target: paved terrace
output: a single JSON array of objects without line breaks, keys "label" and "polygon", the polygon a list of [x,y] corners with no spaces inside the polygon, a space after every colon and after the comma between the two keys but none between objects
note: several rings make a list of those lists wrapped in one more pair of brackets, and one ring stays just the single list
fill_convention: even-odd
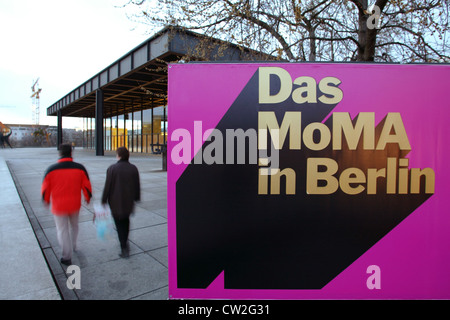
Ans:
[{"label": "paved terrace", "polygon": [[[114,299],[118,300],[135,299],[166,300],[168,296],[167,231],[166,172],[162,171],[162,156],[138,154],[131,154],[129,161],[139,167],[141,183],[141,202],[137,204],[135,214],[131,217],[130,234],[130,257],[124,260],[118,256],[120,251],[117,237],[105,240],[98,239],[92,220],[93,216],[93,203],[99,203],[101,196],[108,166],[116,162],[114,153],[105,151],[105,156],[97,157],[94,150],[76,149],[73,154],[74,161],[84,164],[90,176],[93,189],[93,201],[88,205],[84,202],[80,212],[78,248],[72,258],[72,264],[79,266],[81,271],[81,289],[68,289],[66,284],[67,278],[71,274],[66,274],[67,267],[59,263],[61,252],[58,244],[53,216],[41,201],[40,188],[45,170],[59,158],[56,148],[25,148],[21,149],[0,149],[0,168],[2,196],[0,198],[0,237],[2,249],[0,256],[0,299],[39,299],[92,300]],[[23,206],[18,205],[21,199]]]}]

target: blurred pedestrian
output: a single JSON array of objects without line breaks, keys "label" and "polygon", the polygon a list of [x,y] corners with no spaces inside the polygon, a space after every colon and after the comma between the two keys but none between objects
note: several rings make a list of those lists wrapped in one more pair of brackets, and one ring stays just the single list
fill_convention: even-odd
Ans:
[{"label": "blurred pedestrian", "polygon": [[46,205],[51,205],[51,211],[53,214],[56,226],[58,240],[62,250],[61,264],[71,265],[72,252],[76,249],[78,233],[78,223],[79,211],[81,207],[81,193],[83,193],[86,203],[89,203],[92,196],[92,189],[88,174],[84,166],[73,161],[72,156],[72,148],[70,144],[62,144],[59,151],[60,157],[57,163],[50,166],[47,170],[44,177],[41,189],[42,199]]},{"label": "blurred pedestrian", "polygon": [[5,142],[12,150],[12,147],[9,141],[9,137],[10,137],[12,133],[12,129],[7,135],[4,135],[0,128],[0,143],[2,148],[5,148]]},{"label": "blurred pedestrian", "polygon": [[110,203],[109,204],[116,227],[120,244],[121,250],[120,256],[124,258],[129,257],[129,250],[128,239],[130,223],[129,217],[133,213],[135,202],[140,200],[140,183],[139,172],[136,166],[129,162],[129,151],[124,147],[119,147],[116,152],[118,161],[107,169],[106,179],[102,197],[102,204]]}]

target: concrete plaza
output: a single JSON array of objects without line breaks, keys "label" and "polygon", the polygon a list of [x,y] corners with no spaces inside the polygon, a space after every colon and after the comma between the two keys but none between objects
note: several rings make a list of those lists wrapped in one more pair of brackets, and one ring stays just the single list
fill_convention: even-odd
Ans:
[{"label": "concrete plaza", "polygon": [[54,148],[19,148],[15,149],[0,149],[0,176],[2,195],[0,199],[0,235],[1,245],[4,250],[0,251],[0,299],[53,299],[76,300],[96,300],[113,299],[117,300],[138,299],[161,300],[168,299],[167,232],[167,185],[166,172],[162,170],[162,155],[138,154],[131,154],[129,161],[139,167],[141,183],[141,201],[137,204],[135,214],[131,217],[130,236],[130,257],[125,259],[119,257],[120,248],[116,235],[110,239],[102,240],[98,238],[93,221],[93,205],[100,202],[108,166],[116,162],[115,153],[106,151],[104,156],[95,156],[95,151],[76,148],[73,154],[74,161],[83,164],[88,171],[93,189],[93,198],[90,204],[83,203],[80,213],[78,247],[72,258],[72,264],[80,267],[81,281],[81,289],[69,289],[66,282],[71,273],[66,274],[67,266],[60,264],[61,250],[57,240],[55,224],[49,209],[42,204],[40,193],[41,184],[46,168],[58,160],[58,151]]}]

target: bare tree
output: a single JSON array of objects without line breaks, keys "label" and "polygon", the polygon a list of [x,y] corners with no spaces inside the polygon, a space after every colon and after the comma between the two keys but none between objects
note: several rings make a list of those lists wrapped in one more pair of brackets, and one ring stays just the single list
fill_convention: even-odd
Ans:
[{"label": "bare tree", "polygon": [[175,25],[248,48],[260,51],[292,61],[383,61],[406,62],[449,62],[450,58],[448,41],[449,25],[449,0],[377,0],[370,4],[368,0],[215,0],[127,0],[124,6],[134,10],[132,17],[140,23],[146,23],[153,28],[159,28],[169,25]]}]

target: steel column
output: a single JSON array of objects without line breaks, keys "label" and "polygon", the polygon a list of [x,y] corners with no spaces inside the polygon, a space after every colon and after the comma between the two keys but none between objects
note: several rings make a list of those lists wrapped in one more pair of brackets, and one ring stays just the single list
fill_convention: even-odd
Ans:
[{"label": "steel column", "polygon": [[62,114],[61,110],[58,110],[57,115],[57,148],[59,151],[60,147],[60,146],[63,142],[63,138],[62,121]]},{"label": "steel column", "polygon": [[95,134],[96,156],[104,156],[104,123],[103,119],[104,101],[104,97],[103,90],[97,88],[96,93],[95,118]]}]

